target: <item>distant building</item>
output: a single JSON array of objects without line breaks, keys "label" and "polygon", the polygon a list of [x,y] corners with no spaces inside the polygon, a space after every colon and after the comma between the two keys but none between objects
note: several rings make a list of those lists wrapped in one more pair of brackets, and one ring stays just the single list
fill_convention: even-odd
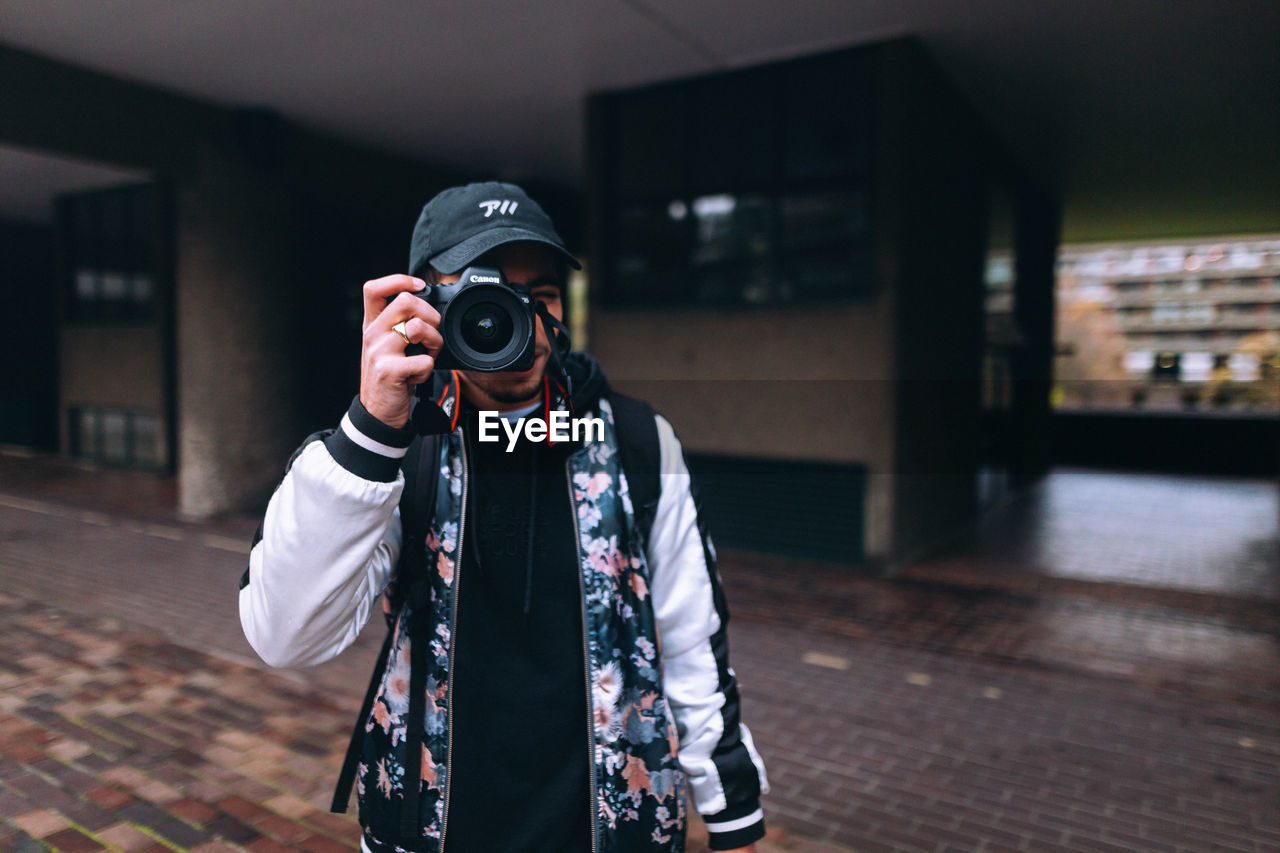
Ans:
[{"label": "distant building", "polygon": [[1061,408],[1102,408],[1122,406],[1156,409],[1199,408],[1214,411],[1276,411],[1280,406],[1280,239],[1276,235],[1191,242],[1066,247],[1060,252],[1058,270],[1058,343],[1055,402]]}]

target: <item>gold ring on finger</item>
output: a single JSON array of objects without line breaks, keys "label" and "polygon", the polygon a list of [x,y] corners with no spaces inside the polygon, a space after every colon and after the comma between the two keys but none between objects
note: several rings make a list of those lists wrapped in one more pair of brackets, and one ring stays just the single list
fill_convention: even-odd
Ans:
[{"label": "gold ring on finger", "polygon": [[403,338],[406,344],[411,343],[407,333],[406,325],[407,321],[402,321],[392,326],[392,329]]}]

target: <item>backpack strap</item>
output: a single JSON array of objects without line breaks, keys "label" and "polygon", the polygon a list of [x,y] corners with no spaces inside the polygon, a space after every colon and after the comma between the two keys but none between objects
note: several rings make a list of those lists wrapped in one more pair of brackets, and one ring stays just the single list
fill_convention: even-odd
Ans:
[{"label": "backpack strap", "polygon": [[[435,509],[441,436],[426,435],[418,438],[410,446],[400,466],[406,480],[399,506],[403,533],[400,559],[386,594],[391,606],[386,618],[387,630],[348,748],[331,803],[331,812],[346,813],[357,768],[363,747],[364,727],[377,695],[395,634],[396,620],[407,597],[414,598],[414,586],[425,587],[423,541]],[[417,665],[413,651],[419,643],[411,643],[411,666]],[[419,732],[417,752],[420,753],[421,732]],[[425,598],[425,593],[419,589],[418,595]]]},{"label": "backpack strap", "polygon": [[[402,470],[405,480],[400,506],[402,529],[402,543],[423,542],[427,528],[434,516],[438,481],[438,469],[442,436],[433,434],[421,435],[410,445],[402,462]],[[386,615],[388,628],[393,628],[399,612],[409,594],[413,578],[420,576],[421,552],[410,555],[412,549],[402,548],[400,560],[386,593],[390,606]]]},{"label": "backpack strap", "polygon": [[654,409],[645,402],[611,390],[610,397],[622,468],[626,477],[642,548],[646,547],[655,517],[661,490],[660,478],[661,454]]},{"label": "backpack strap", "polygon": [[386,633],[359,715],[356,721],[336,786],[330,809],[332,813],[345,813],[348,807],[350,795],[363,747],[364,726],[372,709],[381,681],[381,675],[386,666],[394,634],[394,628],[390,628]]}]

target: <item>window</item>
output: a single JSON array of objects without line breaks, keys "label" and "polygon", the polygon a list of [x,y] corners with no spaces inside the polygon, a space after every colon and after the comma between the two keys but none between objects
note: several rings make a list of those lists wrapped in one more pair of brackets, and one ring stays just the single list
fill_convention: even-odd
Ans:
[{"label": "window", "polygon": [[863,297],[873,288],[871,172],[872,67],[865,51],[854,50],[611,95],[598,102],[608,131],[603,182],[610,198],[602,297],[610,305],[763,305]]},{"label": "window", "polygon": [[74,407],[69,410],[71,453],[75,457],[108,465],[149,469],[157,469],[163,466],[159,419],[150,413],[95,407]]},{"label": "window", "polygon": [[1158,355],[1155,360],[1152,370],[1152,378],[1158,380],[1171,380],[1176,381],[1180,379],[1180,354],[1166,352]]},{"label": "window", "polygon": [[59,216],[64,226],[68,275],[66,309],[67,319],[74,322],[146,322],[156,317],[157,288],[156,279],[162,259],[158,226],[160,217],[158,189],[149,185],[112,189],[65,197],[59,201]]}]

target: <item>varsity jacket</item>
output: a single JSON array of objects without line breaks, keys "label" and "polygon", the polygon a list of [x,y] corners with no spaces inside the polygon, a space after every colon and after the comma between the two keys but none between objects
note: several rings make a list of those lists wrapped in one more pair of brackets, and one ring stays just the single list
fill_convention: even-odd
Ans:
[{"label": "varsity jacket", "polygon": [[[679,443],[668,421],[656,415],[661,461],[661,492],[648,540],[641,544],[618,455],[609,400],[592,394],[588,411],[605,425],[605,436],[574,451],[568,461],[581,579],[586,694],[591,721],[583,749],[594,794],[593,849],[599,851],[682,851],[686,778],[697,810],[705,816],[713,848],[731,848],[755,841],[764,831],[758,796],[768,788],[765,773],[746,726],[739,721],[737,684],[727,660],[725,607],[710,541],[701,522]],[[398,467],[413,434],[378,422],[355,401],[337,430],[309,442],[296,454],[268,508],[240,593],[240,613],[246,637],[264,661],[277,666],[303,666],[327,661],[352,643],[375,609],[399,559],[402,535],[398,506],[404,479]],[[406,673],[413,636],[431,644],[417,659],[427,663],[419,810],[422,836],[410,846],[427,851],[447,849],[450,645],[455,603],[464,599],[461,552],[467,545],[467,458],[455,416],[441,445],[435,513],[423,543],[430,580],[428,635],[403,629],[416,619],[405,602],[370,718],[357,783],[366,835],[384,849],[394,849],[406,774],[405,730],[409,704]],[[441,412],[457,415],[456,382],[433,402]]]}]

